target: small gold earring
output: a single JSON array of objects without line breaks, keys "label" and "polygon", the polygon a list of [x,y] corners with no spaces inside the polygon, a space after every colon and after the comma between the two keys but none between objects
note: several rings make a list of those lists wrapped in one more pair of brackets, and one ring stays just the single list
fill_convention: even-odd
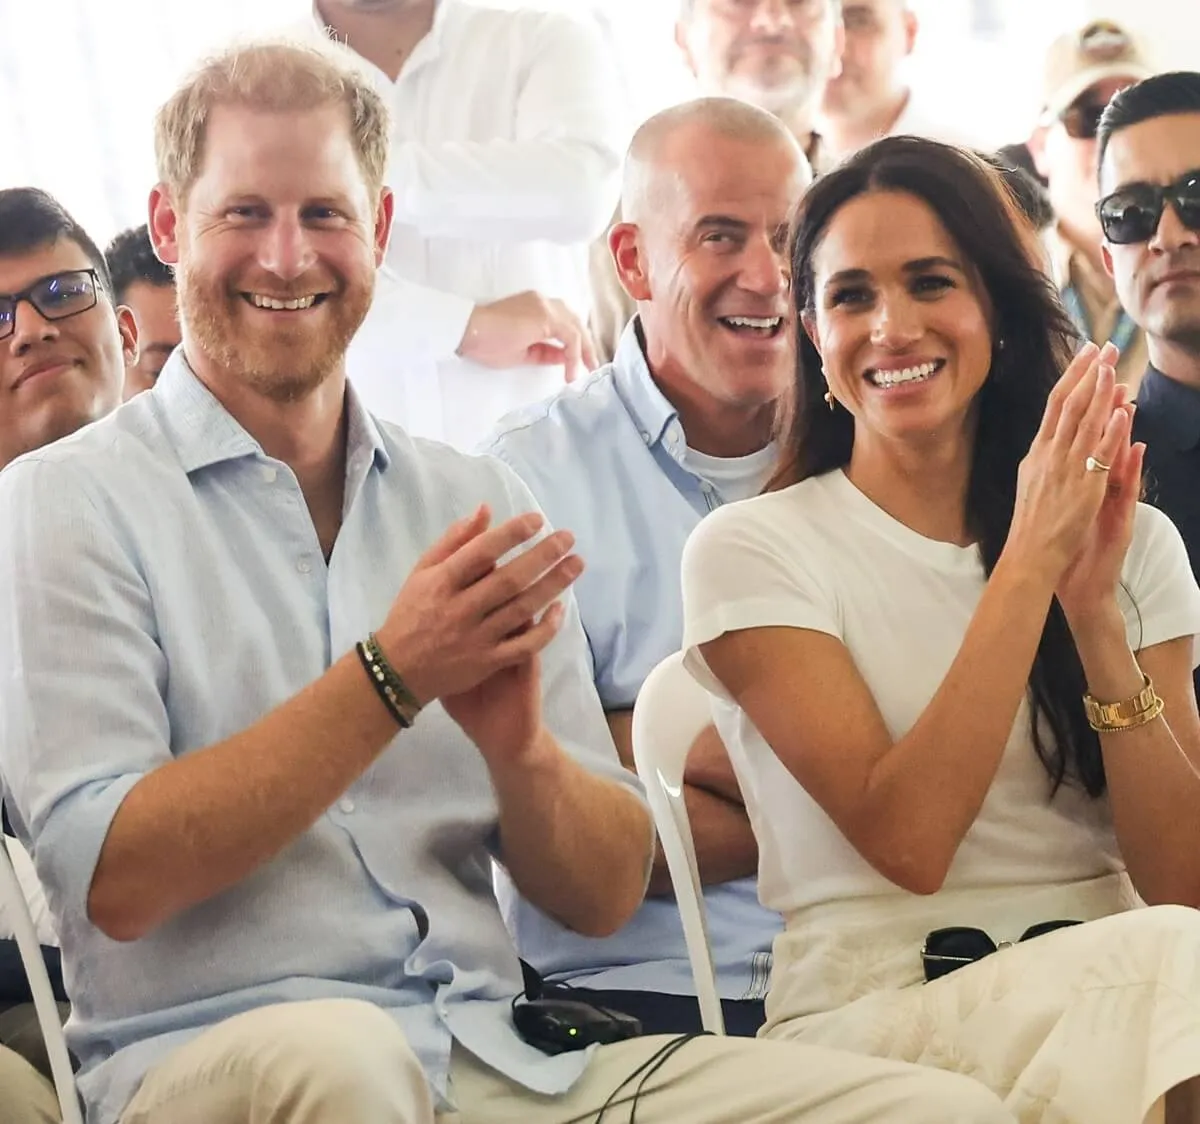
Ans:
[{"label": "small gold earring", "polygon": [[835,407],[835,400],[831,391],[827,390],[824,396],[824,399],[830,410],[833,411]]}]

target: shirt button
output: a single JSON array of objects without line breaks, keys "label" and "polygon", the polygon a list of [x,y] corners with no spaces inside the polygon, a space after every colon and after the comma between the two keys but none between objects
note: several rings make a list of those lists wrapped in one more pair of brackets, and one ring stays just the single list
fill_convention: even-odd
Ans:
[{"label": "shirt button", "polygon": [[650,436],[646,431],[641,431],[640,436],[645,444],[649,445],[651,440]]},{"label": "shirt button", "polygon": [[297,570],[302,574],[309,574],[312,569],[312,565],[306,556],[301,558],[297,561],[296,566]]},{"label": "shirt button", "polygon": [[356,807],[354,800],[348,797],[342,797],[337,804],[338,810],[345,814],[351,814],[355,811]]},{"label": "shirt button", "polygon": [[262,478],[267,483],[273,483],[277,480],[278,472],[274,466],[268,465],[264,465],[261,470]]}]

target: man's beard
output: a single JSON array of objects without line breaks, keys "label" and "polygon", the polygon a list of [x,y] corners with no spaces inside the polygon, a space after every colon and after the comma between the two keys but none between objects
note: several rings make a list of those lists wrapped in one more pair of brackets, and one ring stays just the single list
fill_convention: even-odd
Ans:
[{"label": "man's beard", "polygon": [[724,93],[748,102],[773,115],[785,115],[799,107],[813,102],[818,93],[814,70],[814,61],[811,51],[806,51],[796,67],[785,69],[766,68],[769,72],[751,76],[736,68],[736,58],[732,60],[724,82]]},{"label": "man's beard", "polygon": [[[239,293],[212,280],[186,262],[177,266],[176,285],[181,319],[186,326],[189,343],[230,376],[273,401],[292,402],[308,396],[338,370],[350,341],[366,316],[373,294],[373,285],[344,286],[328,293],[322,303],[328,307],[321,319],[327,331],[316,334],[309,324],[288,324],[280,312],[280,324],[272,329],[266,321],[254,331],[237,314],[246,301]],[[271,313],[258,314],[264,321]]]}]

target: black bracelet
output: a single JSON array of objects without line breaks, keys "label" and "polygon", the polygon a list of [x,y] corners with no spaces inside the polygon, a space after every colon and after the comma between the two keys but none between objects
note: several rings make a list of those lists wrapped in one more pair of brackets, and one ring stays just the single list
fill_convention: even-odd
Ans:
[{"label": "black bracelet", "polygon": [[363,666],[377,693],[398,725],[405,729],[411,727],[422,706],[384,655],[375,635],[371,633],[367,638],[356,644],[356,650]]}]

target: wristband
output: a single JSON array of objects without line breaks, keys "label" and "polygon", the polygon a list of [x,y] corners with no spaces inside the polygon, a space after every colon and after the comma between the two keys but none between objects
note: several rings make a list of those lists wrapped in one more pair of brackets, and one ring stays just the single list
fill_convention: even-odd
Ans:
[{"label": "wristband", "polygon": [[370,633],[367,638],[357,643],[356,650],[367,675],[379,696],[399,726],[405,729],[411,727],[422,706],[387,659],[382,650],[374,633]]}]

